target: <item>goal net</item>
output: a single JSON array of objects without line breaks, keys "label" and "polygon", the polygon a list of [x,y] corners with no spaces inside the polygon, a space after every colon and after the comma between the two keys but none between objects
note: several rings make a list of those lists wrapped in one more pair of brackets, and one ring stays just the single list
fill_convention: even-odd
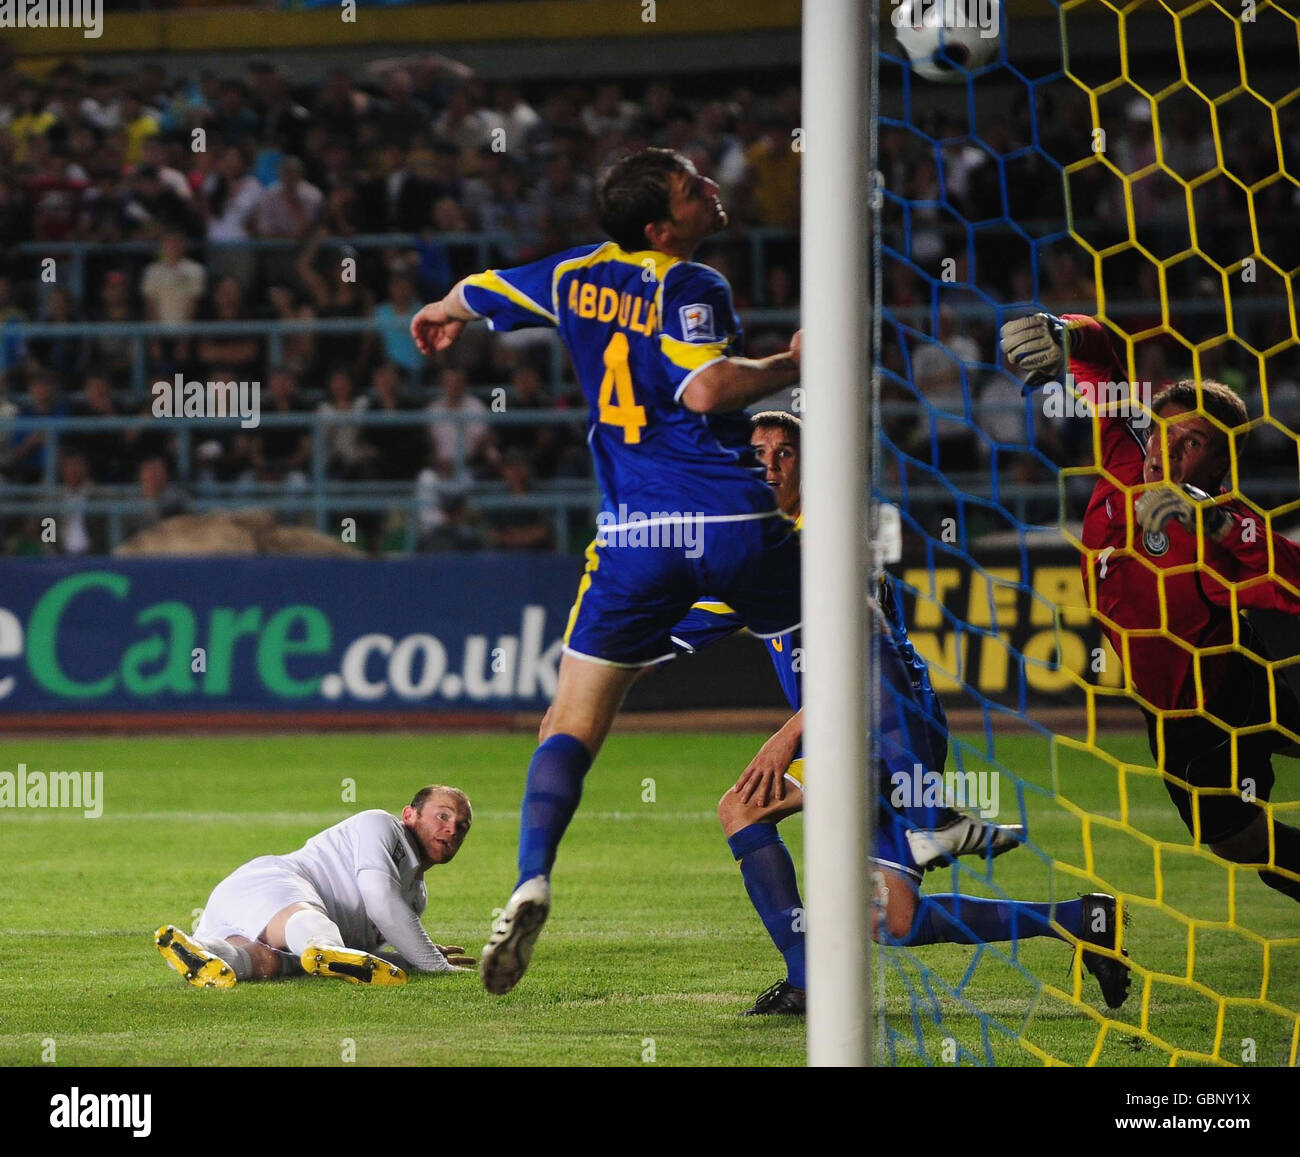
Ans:
[{"label": "goal net", "polygon": [[[1118,897],[1133,986],[1122,1008],[1108,1009],[1073,940],[1033,935],[971,945],[886,943],[877,956],[878,1060],[893,1064],[1296,1065],[1300,1050],[1300,907],[1249,868],[1218,858],[1182,824],[1149,746],[1138,691],[1104,636],[1095,580],[1084,586],[1082,558],[1094,574],[1107,563],[1082,547],[1081,518],[1100,477],[1098,419],[1068,391],[1024,394],[997,348],[1002,323],[1037,311],[1098,317],[1137,396],[1183,379],[1224,381],[1239,393],[1250,413],[1248,450],[1234,454],[1225,485],[1271,532],[1297,538],[1300,354],[1294,298],[1300,267],[1300,21],[1291,5],[1203,0],[1067,0],[1005,5],[999,60],[948,85],[923,80],[883,32],[878,113],[883,316],[877,432],[878,496],[900,510],[905,553],[893,570],[908,629],[949,714],[948,802],[1027,829],[1025,845],[994,860],[966,857],[925,877],[924,892],[1061,904],[1098,891]],[[1295,669],[1294,616],[1249,613],[1233,594],[1231,645],[1267,671],[1275,723]],[[1300,765],[1281,755],[1269,813],[1277,822],[1300,826]],[[1248,652],[1246,622],[1270,643],[1268,656]],[[1167,622],[1171,584],[1161,584],[1161,623]],[[1162,425],[1139,405],[1134,424]]]}]

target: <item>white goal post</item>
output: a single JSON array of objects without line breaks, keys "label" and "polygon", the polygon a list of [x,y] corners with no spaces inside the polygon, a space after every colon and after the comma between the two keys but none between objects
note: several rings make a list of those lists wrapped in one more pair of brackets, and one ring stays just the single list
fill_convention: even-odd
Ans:
[{"label": "white goal post", "polygon": [[870,572],[867,540],[870,358],[869,351],[869,82],[879,0],[805,0],[803,7],[802,72],[803,110],[801,307],[804,345],[802,357],[803,615],[806,796],[805,807],[809,1065],[868,1065],[871,1060],[871,999],[868,855],[875,798],[867,783],[870,734],[867,695],[872,685],[865,608]]}]

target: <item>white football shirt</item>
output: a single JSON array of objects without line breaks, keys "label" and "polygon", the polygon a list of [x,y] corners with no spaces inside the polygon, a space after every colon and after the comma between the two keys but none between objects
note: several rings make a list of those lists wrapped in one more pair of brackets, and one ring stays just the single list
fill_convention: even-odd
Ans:
[{"label": "white football shirt", "polygon": [[281,858],[288,867],[308,880],[324,902],[328,916],[338,925],[346,945],[374,952],[386,944],[391,945],[413,969],[439,972],[452,967],[434,945],[419,919],[428,901],[416,842],[397,818],[381,809],[359,812],[309,839],[304,847]]}]

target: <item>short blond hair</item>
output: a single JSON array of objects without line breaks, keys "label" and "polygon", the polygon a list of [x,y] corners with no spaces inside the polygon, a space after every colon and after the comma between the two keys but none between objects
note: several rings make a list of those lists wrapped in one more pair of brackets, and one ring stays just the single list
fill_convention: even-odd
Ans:
[{"label": "short blond hair", "polygon": [[429,785],[420,789],[411,800],[410,806],[419,813],[423,807],[434,795],[444,795],[454,799],[463,807],[467,819],[472,823],[473,813],[471,801],[464,791],[456,787],[445,785]]},{"label": "short blond hair", "polygon": [[1238,453],[1244,448],[1246,433],[1235,433],[1237,428],[1245,425],[1250,420],[1245,403],[1232,387],[1218,380],[1204,379],[1199,384],[1193,379],[1183,379],[1166,387],[1156,394],[1151,403],[1151,410],[1158,418],[1162,408],[1170,403],[1205,413],[1227,429],[1227,434],[1222,429],[1216,432],[1223,438],[1225,455],[1229,437],[1235,441]]}]

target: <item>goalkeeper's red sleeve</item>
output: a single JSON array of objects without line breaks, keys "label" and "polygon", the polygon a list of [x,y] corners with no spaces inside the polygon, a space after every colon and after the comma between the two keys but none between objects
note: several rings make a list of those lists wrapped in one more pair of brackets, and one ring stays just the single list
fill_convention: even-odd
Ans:
[{"label": "goalkeeper's red sleeve", "polygon": [[[1300,546],[1283,536],[1271,533],[1262,517],[1235,504],[1224,509],[1230,520],[1230,526],[1217,542],[1208,538],[1204,540],[1205,560],[1211,573],[1227,579],[1236,585],[1237,607],[1300,613],[1300,548]],[[1232,600],[1229,588],[1220,582],[1204,581],[1202,585],[1209,600],[1228,607]]]},{"label": "goalkeeper's red sleeve", "polygon": [[[1096,407],[1099,383],[1122,383],[1128,387],[1124,370],[1116,357],[1108,334],[1100,323],[1087,315],[1064,315],[1063,319],[1071,335],[1073,348],[1069,360],[1069,368],[1077,391]],[[1100,439],[1095,449],[1096,460],[1121,483],[1128,485],[1141,481],[1141,467],[1145,451],[1145,440],[1138,430],[1149,428],[1153,418],[1141,411],[1135,402],[1131,402],[1124,414],[1103,411],[1097,414],[1095,429]],[[1103,403],[1108,391],[1103,391]]]}]

